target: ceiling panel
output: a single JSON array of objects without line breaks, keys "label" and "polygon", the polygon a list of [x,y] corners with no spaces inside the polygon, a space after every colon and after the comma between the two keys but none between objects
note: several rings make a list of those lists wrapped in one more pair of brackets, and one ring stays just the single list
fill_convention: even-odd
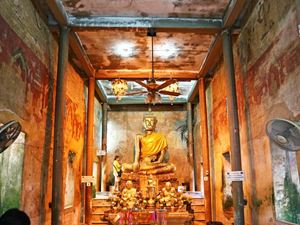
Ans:
[{"label": "ceiling panel", "polygon": [[[78,32],[78,34],[89,58],[95,69],[108,70],[120,70],[129,69],[127,70],[151,69],[151,53],[152,49],[151,42],[151,37],[147,36],[146,30],[140,30],[136,31],[132,30],[127,31],[109,30],[101,30],[97,31],[86,31]],[[155,70],[181,70],[198,71],[202,63],[210,45],[212,38],[210,35],[203,35],[195,33],[161,33],[157,32],[157,36],[153,38],[154,46],[153,57],[154,55],[154,66]]]},{"label": "ceiling panel", "polygon": [[221,18],[224,14],[226,7],[231,0],[156,0],[158,1],[150,0],[63,0],[63,4],[67,11],[69,13],[75,16],[89,16],[93,15],[110,16],[131,16],[154,17],[184,17]]}]

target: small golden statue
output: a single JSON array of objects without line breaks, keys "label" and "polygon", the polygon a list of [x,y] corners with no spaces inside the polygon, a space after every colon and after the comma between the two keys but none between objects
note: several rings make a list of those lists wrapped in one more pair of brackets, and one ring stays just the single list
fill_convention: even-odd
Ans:
[{"label": "small golden statue", "polygon": [[137,135],[135,139],[135,159],[133,164],[123,164],[123,172],[138,172],[144,174],[160,174],[174,172],[176,168],[172,163],[168,163],[166,159],[167,146],[167,142],[165,137],[163,134],[155,132],[155,129],[157,121],[156,117],[152,115],[146,115],[143,120],[143,124],[145,131],[145,135]]},{"label": "small golden statue", "polygon": [[148,199],[149,197],[148,204],[150,208],[154,208],[155,206],[156,190],[156,184],[154,180],[153,182],[153,178],[151,174],[148,178],[147,193],[147,194]]},{"label": "small golden statue", "polygon": [[172,187],[170,182],[166,182],[165,186],[162,190],[160,196],[159,203],[168,207],[170,207],[174,205],[177,200],[176,189],[173,187]]},{"label": "small golden statue", "polygon": [[135,188],[133,188],[132,180],[131,182],[130,180],[126,182],[126,186],[122,191],[122,193],[121,198],[125,206],[126,204],[127,208],[131,209],[133,208],[135,204],[137,199],[136,200],[136,195],[137,193]]}]

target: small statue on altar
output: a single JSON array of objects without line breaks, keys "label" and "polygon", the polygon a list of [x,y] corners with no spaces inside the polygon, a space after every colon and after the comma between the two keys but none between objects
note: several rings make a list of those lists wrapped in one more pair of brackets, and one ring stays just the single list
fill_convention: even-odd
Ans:
[{"label": "small statue on altar", "polygon": [[165,186],[162,190],[159,196],[159,203],[168,207],[174,206],[178,199],[177,198],[177,193],[175,188],[173,187],[172,186],[170,182],[166,182]]},{"label": "small statue on altar", "polygon": [[151,174],[148,178],[147,191],[147,197],[149,198],[148,203],[148,204],[150,208],[154,208],[155,206],[156,189],[156,183],[157,182],[153,181],[153,178]]},{"label": "small statue on altar", "polygon": [[123,172],[138,172],[144,174],[160,174],[174,172],[176,168],[172,163],[168,163],[166,158],[167,148],[167,142],[165,137],[163,134],[155,132],[155,129],[157,121],[156,117],[152,115],[146,115],[143,120],[143,126],[145,130],[145,135],[137,135],[135,139],[135,159],[133,164],[123,164]]},{"label": "small statue on altar", "polygon": [[135,188],[133,188],[132,180],[131,182],[130,180],[126,182],[126,186],[122,191],[122,193],[121,198],[125,206],[126,205],[129,209],[133,208],[136,202],[136,195],[137,193]]}]

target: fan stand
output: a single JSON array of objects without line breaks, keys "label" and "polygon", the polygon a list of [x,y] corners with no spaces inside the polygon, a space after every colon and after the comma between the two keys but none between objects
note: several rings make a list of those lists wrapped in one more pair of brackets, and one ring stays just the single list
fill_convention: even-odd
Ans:
[{"label": "fan stand", "polygon": [[15,121],[11,121],[5,124],[0,127],[0,153],[4,152],[17,138],[19,135],[21,130],[21,126],[19,122]]}]

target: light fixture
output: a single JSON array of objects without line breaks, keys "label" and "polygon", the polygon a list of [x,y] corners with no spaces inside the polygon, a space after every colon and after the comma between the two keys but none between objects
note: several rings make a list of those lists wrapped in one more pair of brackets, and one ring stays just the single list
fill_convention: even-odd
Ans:
[{"label": "light fixture", "polygon": [[126,93],[128,89],[128,85],[126,81],[124,80],[118,79],[116,79],[112,81],[112,90],[114,94],[116,97],[117,101],[121,100],[121,99]]},{"label": "light fixture", "polygon": [[[165,91],[179,93],[180,91],[179,87],[178,82],[174,82],[176,83],[171,84],[163,89]],[[169,95],[168,96],[171,102],[173,102],[176,97],[177,96]]]},{"label": "light fixture", "polygon": [[178,51],[174,43],[172,42],[165,42],[167,43],[160,44],[156,46],[156,48],[157,56],[163,59],[166,59],[171,58],[177,56],[178,52]]},{"label": "light fixture", "polygon": [[124,42],[117,43],[113,48],[113,50],[115,54],[120,56],[126,58],[133,56],[135,52],[135,45],[133,43],[129,42],[122,41]]},{"label": "light fixture", "polygon": [[145,103],[147,104],[151,104],[151,102],[154,106],[156,103],[161,103],[162,99],[161,95],[158,93],[148,93],[145,99]]}]

